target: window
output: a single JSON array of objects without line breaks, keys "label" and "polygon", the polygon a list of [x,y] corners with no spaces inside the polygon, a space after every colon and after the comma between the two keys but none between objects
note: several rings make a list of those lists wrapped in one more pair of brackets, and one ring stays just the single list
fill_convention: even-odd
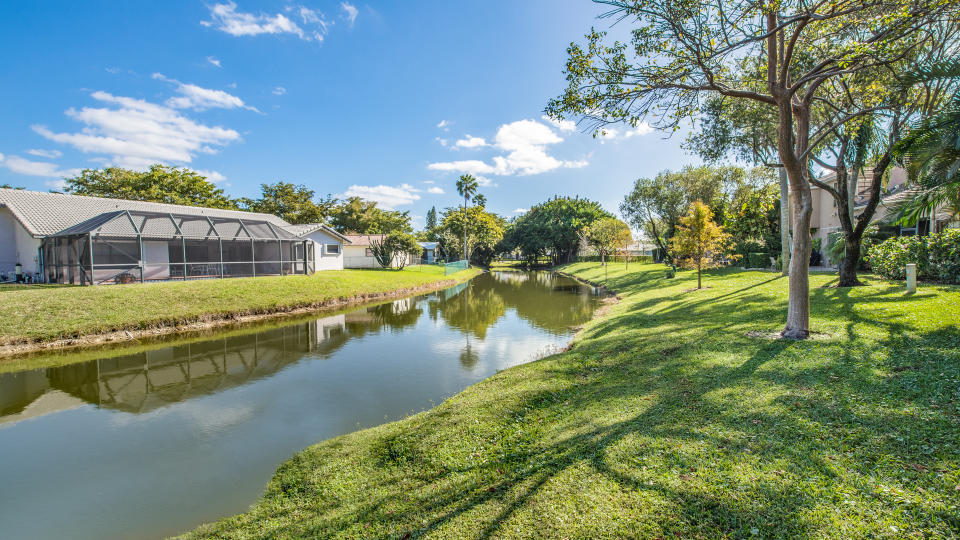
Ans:
[{"label": "window", "polygon": [[326,244],[326,252],[327,254],[336,255],[340,254],[340,245],[338,244]]},{"label": "window", "polygon": [[373,252],[371,248],[366,248],[365,252],[365,256],[368,257],[373,257]]}]

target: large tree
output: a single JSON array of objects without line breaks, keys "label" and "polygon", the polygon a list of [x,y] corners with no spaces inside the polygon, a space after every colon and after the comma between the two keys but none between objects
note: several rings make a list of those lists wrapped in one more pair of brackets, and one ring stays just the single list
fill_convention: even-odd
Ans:
[{"label": "large tree", "polygon": [[609,255],[625,250],[633,240],[629,226],[621,220],[611,217],[595,220],[587,229],[585,237],[587,241],[600,255],[602,265],[606,266],[606,260]]},{"label": "large tree", "polygon": [[75,177],[65,179],[66,183],[65,192],[73,194],[111,198],[217,208],[236,209],[237,204],[204,176],[192,170],[155,164],[147,171],[143,172],[114,167],[102,169],[85,169]]},{"label": "large tree", "polygon": [[555,197],[535,206],[512,222],[509,235],[513,243],[528,260],[534,260],[543,255],[549,253],[555,265],[572,261],[577,254],[582,240],[589,226],[600,218],[613,217],[596,202],[578,197]]},{"label": "large tree", "polygon": [[495,247],[500,243],[504,236],[505,220],[498,215],[485,211],[484,207],[472,206],[467,208],[465,215],[462,208],[446,208],[442,215],[440,224],[437,229],[437,236],[445,253],[464,253],[465,259],[477,264],[485,266],[491,262],[496,252]]},{"label": "large tree", "polygon": [[[463,211],[464,219],[467,215],[467,205],[469,200],[477,193],[478,185],[476,178],[469,174],[465,174],[460,176],[456,183],[456,187],[459,194],[464,198]],[[462,245],[463,260],[469,260],[468,245],[468,230],[470,227],[469,221],[465,221],[465,226],[463,229],[463,247]]]},{"label": "large tree", "polygon": [[[914,37],[915,46],[905,54],[901,61],[831,79],[823,85],[823,92],[829,97],[829,107],[822,107],[816,112],[830,128],[823,133],[822,143],[813,147],[810,156],[815,163],[834,174],[835,182],[824,182],[811,175],[810,182],[822,189],[834,199],[843,237],[845,254],[840,264],[838,286],[845,287],[860,285],[857,272],[861,257],[863,237],[874,219],[888,171],[894,162],[894,155],[902,133],[911,123],[920,122],[941,109],[950,92],[956,89],[956,80],[912,81],[901,75],[916,65],[936,62],[959,47],[960,23],[955,20],[943,20],[929,24],[920,35]],[[863,111],[868,111],[845,123],[838,120]],[[867,188],[860,191],[861,178],[866,180]]]},{"label": "large tree", "polygon": [[663,171],[652,179],[641,178],[636,181],[632,190],[625,197],[619,209],[626,219],[638,229],[642,230],[668,258],[672,258],[670,242],[679,221],[693,201],[700,200],[710,206],[718,221],[722,221],[728,203],[726,192],[746,181],[748,173],[752,176],[757,173],[738,167],[729,166],[725,167],[686,167],[679,171]]},{"label": "large tree", "polygon": [[790,256],[790,232],[789,181],[785,170],[779,162],[777,138],[777,125],[776,110],[756,101],[728,98],[722,95],[715,95],[706,99],[696,123],[696,129],[687,137],[687,146],[709,163],[715,163],[729,156],[741,161],[776,169],[779,177],[779,209],[777,213],[782,276],[789,274]]},{"label": "large tree", "polygon": [[338,201],[329,197],[318,202],[314,200],[314,191],[303,185],[296,185],[285,182],[278,182],[273,184],[261,184],[261,198],[254,200],[245,199],[241,200],[241,206],[248,210],[276,215],[293,224],[324,223]]},{"label": "large tree", "polygon": [[[914,224],[919,219],[940,209],[946,209],[955,216],[960,215],[960,91],[953,85],[951,97],[942,109],[910,126],[906,135],[895,150],[897,159],[907,167],[911,178],[917,185],[916,195],[899,209],[903,215],[901,221],[906,224]],[[954,85],[960,83],[960,56],[956,56],[941,61],[919,66],[905,77],[910,85],[917,83],[926,85],[950,83]]]},{"label": "large tree", "polygon": [[411,233],[412,229],[409,212],[405,211],[384,210],[377,207],[375,202],[365,200],[358,197],[350,197],[345,200],[341,201],[330,209],[330,225],[341,233],[364,234],[384,234],[396,231]]},{"label": "large tree", "polygon": [[744,182],[732,194],[730,203],[723,221],[725,229],[731,236],[731,241],[735,252],[745,258],[750,252],[761,250],[768,253],[777,253],[781,248],[780,209],[777,186],[772,183],[756,185]]},{"label": "large tree", "polygon": [[555,119],[570,116],[590,118],[598,131],[609,122],[625,122],[635,125],[645,120],[662,129],[676,130],[685,120],[696,117],[704,100],[716,95],[759,103],[776,111],[777,154],[789,180],[793,209],[794,238],[790,264],[788,309],[783,336],[797,339],[809,336],[809,257],[811,249],[810,224],[813,210],[810,183],[810,152],[835,128],[876,109],[869,102],[846,110],[835,120],[814,113],[830,96],[822,89],[833,80],[899,63],[912,52],[928,27],[958,7],[950,0],[695,0],[608,0],[609,16],[633,25],[629,43],[606,43],[604,32],[590,31],[586,45],[570,44],[566,70],[568,89],[548,105],[548,111]]}]

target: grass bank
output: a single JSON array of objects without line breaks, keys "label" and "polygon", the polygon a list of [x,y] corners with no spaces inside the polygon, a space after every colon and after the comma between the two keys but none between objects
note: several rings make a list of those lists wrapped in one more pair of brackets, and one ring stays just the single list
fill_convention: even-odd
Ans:
[{"label": "grass bank", "polygon": [[466,270],[445,277],[442,268],[425,266],[394,270],[351,270],[318,272],[309,276],[266,277],[85,287],[9,288],[0,289],[0,354],[11,354],[55,346],[67,346],[118,340],[149,334],[154,335],[287,313],[336,307],[351,303],[410,294],[455,283],[474,276],[478,270]]},{"label": "grass bank", "polygon": [[575,264],[563,270],[617,290],[623,300],[586,327],[570,351],[501,372],[431,410],[400,421],[322,442],[295,456],[278,470],[261,501],[248,512],[198,529],[190,537],[310,537],[395,538],[424,536],[441,538],[530,537],[839,538],[947,538],[960,536],[960,288],[928,286],[907,297],[901,285],[868,278],[869,286],[851,289],[824,288],[835,279],[826,275],[811,276],[814,340],[795,342],[760,337],[780,330],[785,311],[786,280],[773,273],[730,271],[708,272],[701,291],[689,271],[667,281],[662,266],[638,264],[605,272],[597,264]]}]

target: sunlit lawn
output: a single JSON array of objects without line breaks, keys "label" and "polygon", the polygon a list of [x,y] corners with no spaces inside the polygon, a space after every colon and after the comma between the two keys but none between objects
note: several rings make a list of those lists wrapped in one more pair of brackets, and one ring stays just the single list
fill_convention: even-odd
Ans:
[{"label": "sunlit lawn", "polygon": [[460,279],[473,274],[465,272],[444,277],[442,267],[415,267],[399,270],[358,270],[324,271],[308,276],[265,277],[78,287],[34,286],[7,286],[0,293],[0,344],[53,339],[123,329],[137,329],[188,322],[231,314],[255,314],[313,305],[334,299],[382,293],[400,289],[408,289],[447,279]]},{"label": "sunlit lawn", "polygon": [[597,264],[575,264],[565,270],[594,281],[605,280],[624,300],[588,326],[571,351],[501,372],[435,408],[402,421],[340,437],[309,448],[280,468],[262,500],[248,513],[199,529],[196,536],[401,538],[407,535],[443,538],[519,537],[586,538],[798,538],[943,538],[960,536],[960,288],[923,286],[916,295],[906,296],[902,285],[868,278],[869,286],[853,289],[823,288],[835,278],[825,274],[811,277],[814,339],[800,343],[766,337],[781,328],[785,310],[786,280],[773,273],[729,271],[708,272],[701,291],[689,271],[667,281],[662,266],[631,264],[629,272],[618,266],[605,273]]}]

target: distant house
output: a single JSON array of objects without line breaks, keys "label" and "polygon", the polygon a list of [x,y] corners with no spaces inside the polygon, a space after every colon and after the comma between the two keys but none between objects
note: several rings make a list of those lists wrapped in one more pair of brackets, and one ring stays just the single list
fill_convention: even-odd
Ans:
[{"label": "distant house", "polygon": [[439,242],[417,242],[423,250],[421,256],[421,260],[429,264],[436,262],[439,258],[438,254]]},{"label": "distant house", "polygon": [[[842,231],[835,200],[831,194],[817,186],[811,186],[813,212],[811,218],[811,227],[813,238],[822,240],[822,251],[826,250],[829,234]],[[916,190],[908,185],[906,171],[899,167],[894,167],[889,170],[887,183],[882,189],[881,197],[873,219],[874,222],[882,222],[891,217],[896,205],[912,197]],[[956,218],[939,209],[934,215],[919,220],[916,226],[910,227],[896,226],[896,234],[901,236],[924,235],[957,226]],[[867,168],[862,172],[857,185],[855,197],[855,214],[859,216],[869,199],[873,169]],[[836,188],[836,175],[831,173],[818,178],[821,182]]]},{"label": "distant house", "polygon": [[350,244],[349,239],[323,223],[314,223],[301,225],[289,225],[285,229],[300,238],[312,240],[315,244],[314,253],[314,270],[342,270],[344,266],[344,244]]},{"label": "distant house", "polygon": [[[370,235],[346,235],[345,238],[348,243],[344,245],[344,268],[381,268],[380,264],[376,261],[371,248],[371,242],[382,242],[386,235],[382,234],[374,234]],[[396,255],[391,266],[396,267],[413,263],[416,257],[411,254]]]},{"label": "distant house", "polygon": [[341,267],[337,261],[318,256],[317,250],[327,251],[329,245],[345,242],[343,237],[321,225],[306,232],[302,226],[294,226],[274,215],[239,211],[0,188],[0,278],[11,280],[17,272],[25,279],[55,283],[94,284],[272,275],[310,274],[317,270],[318,263],[333,268]]}]

